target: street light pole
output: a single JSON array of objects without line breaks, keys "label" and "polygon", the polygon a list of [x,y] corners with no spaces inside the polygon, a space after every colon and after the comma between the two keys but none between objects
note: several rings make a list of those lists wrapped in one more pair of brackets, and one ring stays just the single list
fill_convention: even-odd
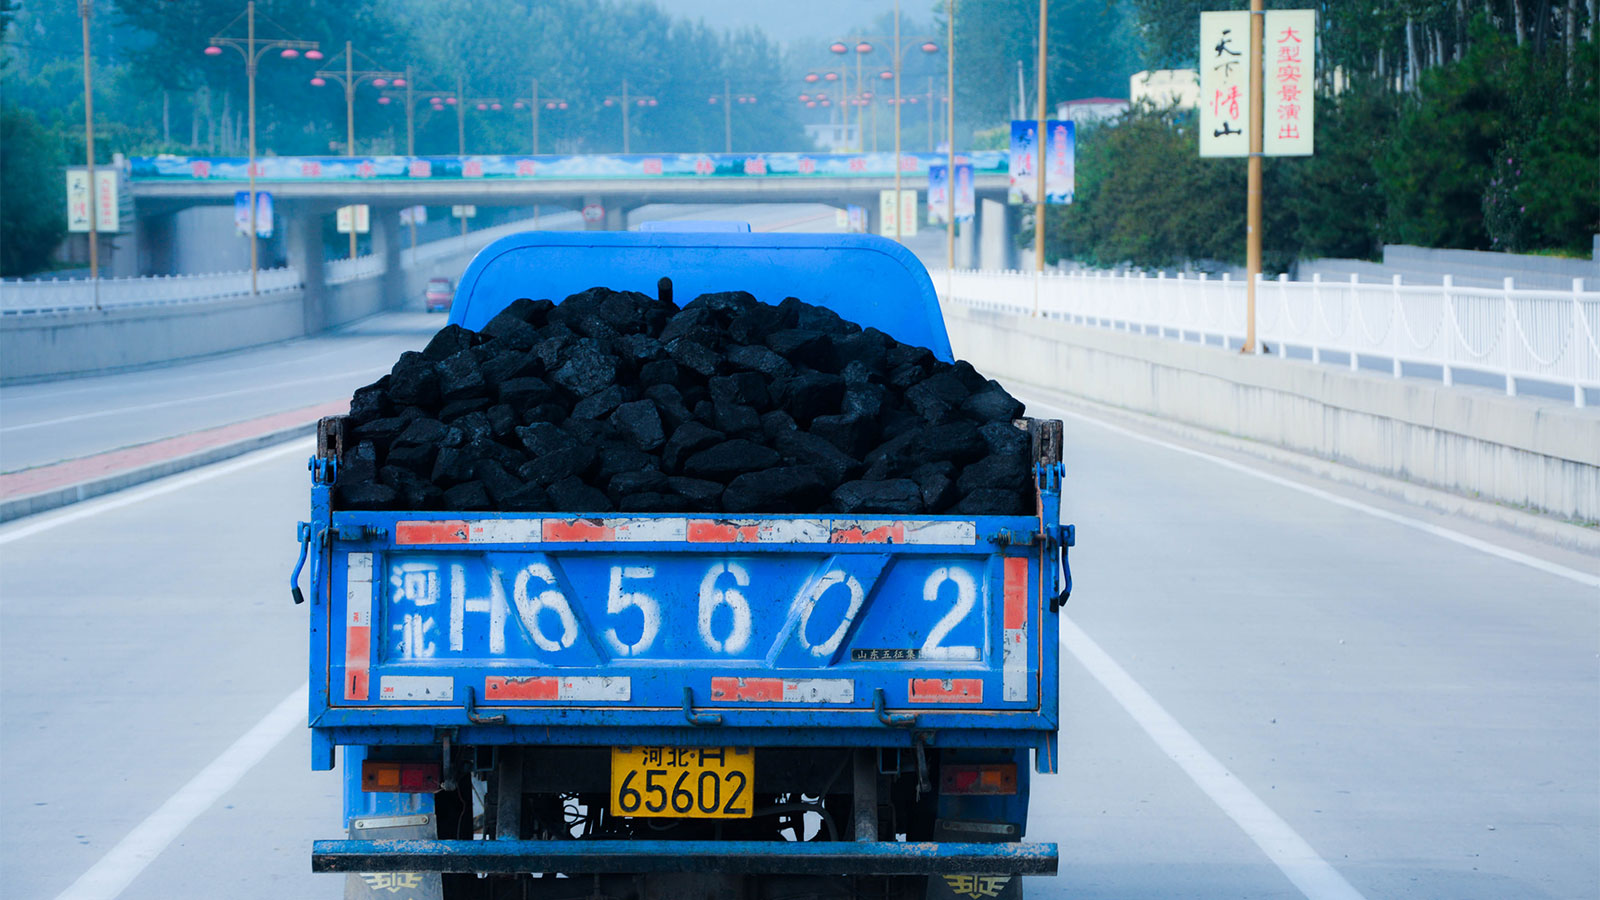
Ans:
[{"label": "street light pole", "polygon": [[900,0],[895,0],[894,11],[893,77],[894,83],[894,167],[895,171],[894,214],[894,238],[898,243],[901,239],[901,143],[900,139],[901,115],[900,67],[901,61],[900,32]]},{"label": "street light pole", "polygon": [[[1047,133],[1046,135],[1047,107],[1046,100],[1048,45],[1048,0],[1040,0],[1039,15],[1037,93],[1037,114],[1038,124],[1036,138],[1038,157],[1035,212],[1035,272],[1042,272],[1044,265],[1044,248]],[[1039,314],[1038,288],[1036,283],[1034,316]]]},{"label": "street light pole", "polygon": [[533,78],[531,84],[531,123],[532,153],[536,156],[539,152],[539,127],[540,107],[539,82],[537,78]]},{"label": "street light pole", "polygon": [[98,244],[97,240],[98,222],[98,193],[95,172],[90,21],[91,7],[90,0],[80,0],[79,9],[82,25],[86,141],[86,169],[89,199],[88,208],[88,245],[93,299],[95,309],[100,310],[98,276]]},{"label": "street light pole", "polygon": [[[954,245],[956,225],[957,185],[954,143],[954,23],[956,0],[947,0],[947,102],[946,106],[947,160],[947,189],[948,207],[947,230],[947,272],[954,270]],[[947,280],[947,296],[950,289]]]},{"label": "street light pole", "polygon": [[[344,82],[347,110],[347,139],[345,157],[354,157],[354,97],[356,85],[354,77],[352,42],[347,40],[345,44],[345,57],[346,61]],[[357,255],[357,234],[355,209],[350,217],[349,246],[349,258],[353,260]]]},{"label": "street light pole", "polygon": [[626,156],[630,151],[629,132],[629,100],[627,79],[623,77],[621,86],[622,126],[623,152]]},{"label": "street light pole", "polygon": [[731,79],[724,78],[724,100],[723,105],[724,109],[725,141],[725,153],[731,153]]}]

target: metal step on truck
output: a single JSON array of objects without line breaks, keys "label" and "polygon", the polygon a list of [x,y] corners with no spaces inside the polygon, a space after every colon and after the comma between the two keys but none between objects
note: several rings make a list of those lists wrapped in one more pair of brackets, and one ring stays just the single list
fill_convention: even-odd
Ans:
[{"label": "metal step on truck", "polygon": [[[311,521],[300,524],[301,562],[308,566],[313,769],[344,771],[344,837],[313,843],[313,870],[346,874],[346,898],[725,898],[735,900],[794,898],[1019,899],[1024,875],[1055,874],[1056,845],[1024,841],[1031,776],[1058,770],[1058,612],[1071,584],[1065,560],[1074,532],[1058,521],[1062,475],[1060,422],[1017,419],[1031,437],[1037,504],[1032,516],[908,516],[390,512],[340,510],[334,503],[344,420],[323,419],[312,466]],[[597,284],[650,292],[667,275],[681,296],[738,288],[772,304],[792,295],[952,360],[930,276],[906,249],[874,236],[727,233],[529,233],[503,238],[481,251],[460,280],[449,321],[475,329],[518,297],[565,297]]]}]

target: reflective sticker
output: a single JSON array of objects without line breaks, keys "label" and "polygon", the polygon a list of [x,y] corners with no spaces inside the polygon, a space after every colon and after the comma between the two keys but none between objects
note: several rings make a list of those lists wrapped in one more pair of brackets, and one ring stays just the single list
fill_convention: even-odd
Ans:
[{"label": "reflective sticker", "polygon": [[453,700],[453,678],[446,676],[392,676],[386,675],[380,677],[379,700],[384,701],[407,701],[444,702]]},{"label": "reflective sticker", "polygon": [[636,518],[634,519],[615,519],[605,520],[614,527],[615,540],[625,542],[669,541],[680,542],[687,540],[687,520],[682,518]]},{"label": "reflective sticker", "polygon": [[976,541],[976,523],[972,521],[909,521],[904,523],[904,539],[906,544],[923,545],[974,545]]},{"label": "reflective sticker", "polygon": [[468,543],[535,543],[540,541],[542,536],[542,520],[507,518],[499,519],[479,520],[468,522]]},{"label": "reflective sticker", "polygon": [[823,519],[753,519],[726,518],[722,519],[688,519],[686,537],[689,542],[706,543],[826,543],[829,539],[829,527]]},{"label": "reflective sticker", "polygon": [[983,702],[983,683],[981,679],[956,679],[914,678],[909,681],[908,698],[910,702],[935,703],[972,703]]},{"label": "reflective sticker", "polygon": [[1006,557],[1004,561],[1002,662],[1002,679],[1003,697],[1005,701],[1028,701],[1027,669],[1028,598],[1028,560],[1024,557]]},{"label": "reflective sticker", "polygon": [[397,521],[395,544],[400,545],[437,544],[459,544],[468,542],[468,523],[460,520],[442,520],[438,521]]},{"label": "reflective sticker", "polygon": [[371,621],[373,602],[373,553],[353,552],[346,555],[346,603],[347,609],[344,700],[367,701],[370,695],[369,684]]},{"label": "reflective sticker", "polygon": [[854,699],[854,682],[850,679],[803,679],[749,678],[718,676],[711,679],[711,697],[713,701],[740,702],[827,703],[852,703]]},{"label": "reflective sticker", "polygon": [[888,543],[897,544],[904,543],[905,531],[905,523],[901,521],[887,520],[880,521],[866,520],[853,521],[849,520],[841,520],[832,522],[831,543]]},{"label": "reflective sticker", "polygon": [[487,676],[485,680],[484,695],[485,701],[583,701],[606,702],[627,701],[631,699],[631,678],[612,676],[585,676],[571,677],[549,676]]},{"label": "reflective sticker", "polygon": [[615,527],[605,520],[593,518],[575,518],[566,520],[552,519],[543,520],[543,539],[547,542],[609,542],[615,540]]}]

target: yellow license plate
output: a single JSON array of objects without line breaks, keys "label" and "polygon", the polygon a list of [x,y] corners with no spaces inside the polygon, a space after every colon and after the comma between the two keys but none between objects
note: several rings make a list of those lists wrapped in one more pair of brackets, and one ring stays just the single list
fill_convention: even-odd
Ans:
[{"label": "yellow license plate", "polygon": [[612,815],[634,817],[750,818],[753,810],[753,751],[747,748],[613,747],[611,753],[611,789],[609,810]]}]

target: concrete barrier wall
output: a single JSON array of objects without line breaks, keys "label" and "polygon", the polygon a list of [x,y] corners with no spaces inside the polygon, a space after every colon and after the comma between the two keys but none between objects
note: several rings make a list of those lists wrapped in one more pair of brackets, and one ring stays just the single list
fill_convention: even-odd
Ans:
[{"label": "concrete barrier wall", "polygon": [[[10,383],[92,374],[224,352],[305,336],[303,291],[289,290],[249,297],[196,303],[45,315],[7,316],[0,318],[0,382]],[[422,309],[422,293],[427,279],[436,271],[460,273],[476,250],[401,271],[400,276],[380,275],[326,287],[324,300],[326,320],[331,327],[346,324],[388,309]]]},{"label": "concrete barrier wall", "polygon": [[203,303],[7,317],[0,319],[0,381],[13,382],[113,370],[214,353],[303,336],[303,292],[298,289]]},{"label": "concrete barrier wall", "polygon": [[1600,411],[1470,388],[1364,374],[1305,362],[1244,356],[1212,347],[946,304],[946,320],[956,355],[996,378],[1065,392],[1108,404],[1286,448],[1400,478],[1589,523],[1600,522]]}]

